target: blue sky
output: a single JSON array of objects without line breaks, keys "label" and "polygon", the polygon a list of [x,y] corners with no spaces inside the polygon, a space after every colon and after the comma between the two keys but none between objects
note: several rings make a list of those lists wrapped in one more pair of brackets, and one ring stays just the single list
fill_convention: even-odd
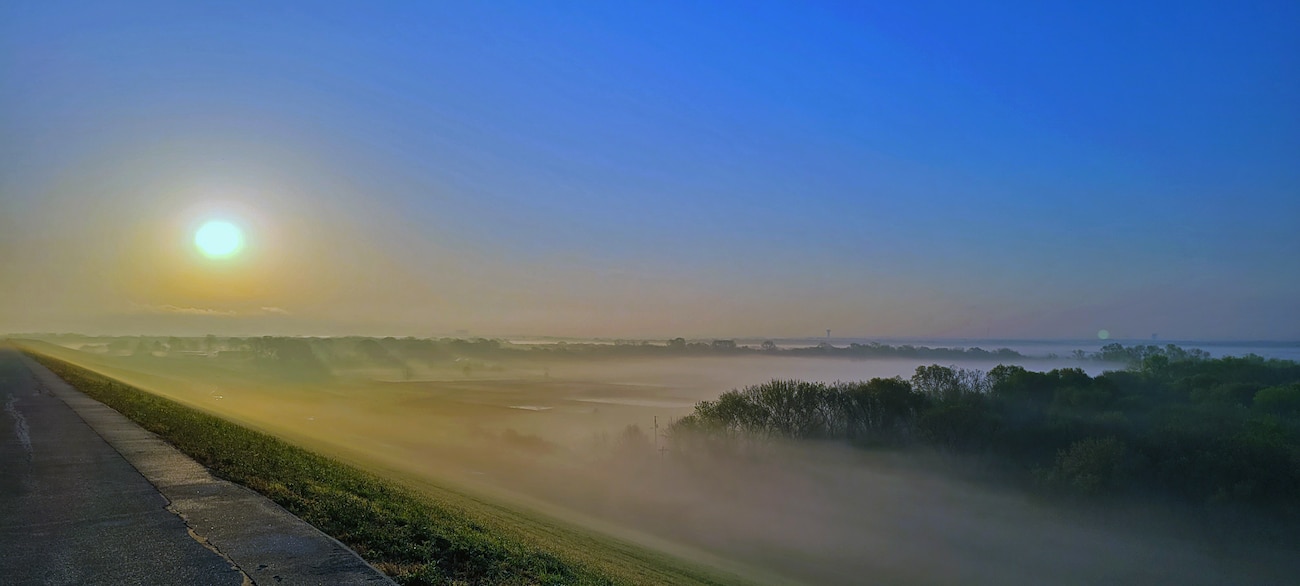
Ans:
[{"label": "blue sky", "polygon": [[[0,291],[0,330],[120,328],[154,330],[197,328],[313,333],[426,333],[458,328],[491,334],[642,335],[805,335],[830,327],[849,335],[1084,337],[1102,329],[1135,337],[1300,338],[1300,34],[1300,5],[1287,2],[1011,2],[992,7],[961,3],[531,3],[287,4],[14,2],[0,9],[0,251],[11,283]],[[265,246],[251,249],[246,271],[192,264],[158,250],[174,244],[165,233],[214,205],[236,206]]]}]

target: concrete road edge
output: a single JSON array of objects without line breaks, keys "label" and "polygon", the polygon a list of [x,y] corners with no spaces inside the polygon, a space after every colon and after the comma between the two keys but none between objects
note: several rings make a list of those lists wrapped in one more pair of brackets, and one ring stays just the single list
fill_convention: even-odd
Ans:
[{"label": "concrete road edge", "polygon": [[170,502],[168,509],[183,519],[196,540],[225,557],[245,574],[247,584],[309,585],[396,584],[342,543],[295,516],[260,494],[237,484],[215,477],[205,468],[154,434],[140,427],[113,409],[85,395],[24,354],[23,361],[47,391],[65,403],[148,480]]}]

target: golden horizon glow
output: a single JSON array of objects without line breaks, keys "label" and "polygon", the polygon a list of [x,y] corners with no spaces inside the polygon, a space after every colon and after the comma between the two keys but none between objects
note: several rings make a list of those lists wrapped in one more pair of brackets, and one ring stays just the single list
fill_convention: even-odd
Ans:
[{"label": "golden horizon glow", "polygon": [[194,244],[203,255],[209,258],[218,259],[228,258],[238,253],[243,246],[243,238],[242,231],[232,223],[218,220],[207,222],[196,231],[194,239]]}]

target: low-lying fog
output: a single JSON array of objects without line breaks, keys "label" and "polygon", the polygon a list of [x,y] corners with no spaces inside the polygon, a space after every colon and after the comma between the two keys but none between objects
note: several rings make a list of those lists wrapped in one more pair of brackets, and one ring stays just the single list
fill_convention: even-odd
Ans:
[{"label": "low-lying fog", "polygon": [[[1163,519],[1158,512],[1129,511],[1097,515],[1036,503],[1018,491],[958,479],[935,471],[922,457],[868,452],[835,446],[773,446],[747,458],[666,449],[671,438],[655,436],[655,417],[662,433],[672,419],[688,414],[696,401],[715,398],[724,391],[777,378],[835,381],[910,375],[922,361],[887,359],[857,361],[783,357],[660,358],[517,363],[481,372],[425,371],[403,381],[382,369],[354,371],[334,382],[287,384],[221,368],[217,359],[126,359],[67,352],[64,357],[149,389],[375,470],[461,487],[708,563],[722,558],[727,566],[759,581],[825,584],[1082,584],[1151,583],[1224,584],[1285,582],[1297,565],[1283,552],[1233,547]],[[1034,370],[1081,366],[1094,375],[1108,366],[1093,362],[1030,360],[1021,362]],[[956,362],[959,367],[987,369],[996,363]]]}]

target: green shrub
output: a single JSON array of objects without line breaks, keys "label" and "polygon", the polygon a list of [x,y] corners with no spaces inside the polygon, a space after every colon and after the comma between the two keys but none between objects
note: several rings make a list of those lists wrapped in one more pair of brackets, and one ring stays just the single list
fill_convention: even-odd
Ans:
[{"label": "green shrub", "polygon": [[1293,417],[1300,416],[1300,383],[1293,383],[1289,385],[1268,387],[1257,392],[1254,397],[1254,406],[1261,411],[1281,416]]},{"label": "green shrub", "polygon": [[1040,479],[1051,488],[1079,496],[1098,496],[1114,492],[1123,485],[1128,472],[1129,451],[1125,443],[1114,437],[1101,438],[1090,438],[1074,442],[1067,448],[1059,451],[1053,466],[1040,474]]}]

